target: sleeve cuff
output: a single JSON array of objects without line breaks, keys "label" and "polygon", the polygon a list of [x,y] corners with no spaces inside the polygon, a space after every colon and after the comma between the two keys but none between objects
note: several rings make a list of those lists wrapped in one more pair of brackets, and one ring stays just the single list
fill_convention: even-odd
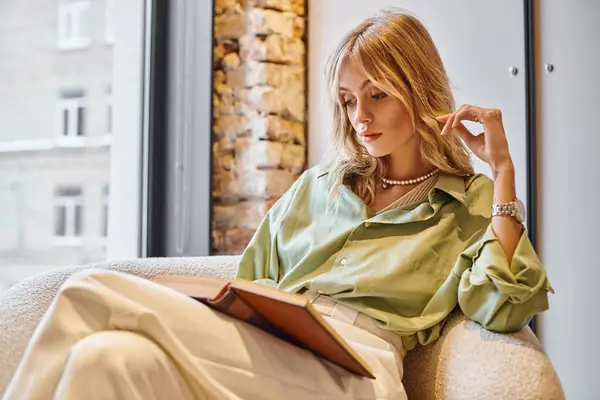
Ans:
[{"label": "sleeve cuff", "polygon": [[527,302],[541,290],[546,290],[555,293],[547,278],[546,273],[524,229],[510,264],[490,224],[479,241],[470,247],[461,255],[454,271],[459,276],[471,266],[471,272],[468,278],[471,286],[481,286],[491,282],[501,294],[508,296],[513,305]]}]

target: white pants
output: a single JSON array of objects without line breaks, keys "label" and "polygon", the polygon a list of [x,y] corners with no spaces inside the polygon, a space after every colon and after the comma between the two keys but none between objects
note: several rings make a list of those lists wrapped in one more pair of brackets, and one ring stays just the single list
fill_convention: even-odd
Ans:
[{"label": "white pants", "polygon": [[376,380],[362,378],[241,321],[231,318],[181,294],[141,278],[114,272],[92,270],[74,275],[64,284],[41,321],[4,396],[6,400],[29,399],[71,399],[84,400],[107,399],[147,400],[156,399],[407,399],[402,383],[402,361],[391,344],[364,329],[327,317],[328,321],[372,367]]}]

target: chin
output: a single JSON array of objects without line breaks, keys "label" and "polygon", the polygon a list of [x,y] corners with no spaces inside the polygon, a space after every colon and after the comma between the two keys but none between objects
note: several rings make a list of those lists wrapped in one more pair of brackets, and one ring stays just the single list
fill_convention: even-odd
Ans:
[{"label": "chin", "polygon": [[379,158],[384,157],[390,154],[392,152],[388,150],[380,147],[378,147],[365,145],[365,147],[367,151],[372,157]]},{"label": "chin", "polygon": [[413,141],[417,138],[417,134],[406,137],[398,138],[395,140],[385,140],[386,138],[382,137],[370,143],[362,143],[366,150],[372,157],[379,158],[387,156],[398,151],[413,151]]},{"label": "chin", "polygon": [[363,144],[363,145],[371,157],[379,158],[384,157],[390,155],[391,151],[390,147],[388,146],[375,145],[371,145],[364,143]]}]

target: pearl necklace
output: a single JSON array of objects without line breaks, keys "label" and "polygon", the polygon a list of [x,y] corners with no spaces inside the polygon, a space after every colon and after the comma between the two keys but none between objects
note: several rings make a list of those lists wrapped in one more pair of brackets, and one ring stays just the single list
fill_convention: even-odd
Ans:
[{"label": "pearl necklace", "polygon": [[401,186],[409,185],[422,182],[436,174],[436,173],[440,171],[437,168],[425,175],[415,178],[407,180],[397,181],[399,180],[391,180],[384,178],[382,178],[382,186],[385,190],[389,185],[403,185]]}]

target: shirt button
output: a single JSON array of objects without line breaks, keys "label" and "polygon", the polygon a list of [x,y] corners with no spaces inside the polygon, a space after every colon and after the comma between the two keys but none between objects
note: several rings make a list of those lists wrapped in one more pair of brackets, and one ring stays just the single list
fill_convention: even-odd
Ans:
[{"label": "shirt button", "polygon": [[340,261],[341,265],[346,265],[347,263],[347,259],[343,258],[345,259],[343,259]]},{"label": "shirt button", "polygon": [[369,228],[371,225],[371,223],[369,222],[365,222],[365,227]]}]

